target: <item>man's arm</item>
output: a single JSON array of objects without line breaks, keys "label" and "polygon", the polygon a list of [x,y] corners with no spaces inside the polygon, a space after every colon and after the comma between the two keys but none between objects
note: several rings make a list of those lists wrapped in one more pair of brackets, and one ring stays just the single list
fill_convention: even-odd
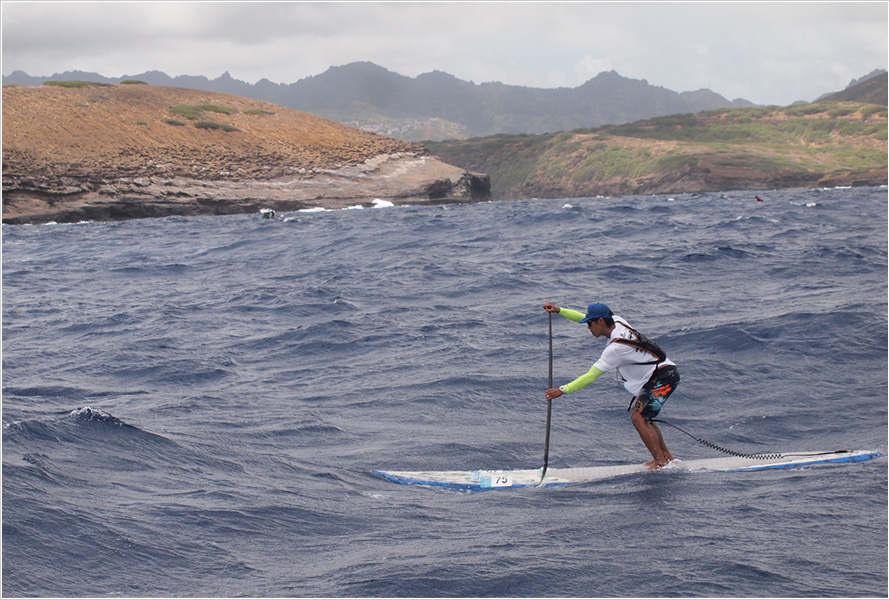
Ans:
[{"label": "man's arm", "polygon": [[[545,394],[546,399],[549,401],[559,397],[566,393],[579,390],[594,382],[604,371],[594,365],[587,373],[577,378],[571,382],[557,388],[548,389]],[[543,307],[547,312],[559,314],[570,321],[579,322],[584,318],[585,314],[572,309],[562,308],[548,301]]]},{"label": "man's arm", "polygon": [[575,322],[579,322],[584,318],[585,314],[574,310],[560,307],[548,301],[543,308],[548,312],[558,314],[563,317]]},{"label": "man's arm", "polygon": [[590,370],[585,374],[577,378],[571,382],[557,388],[551,388],[546,391],[545,396],[548,401],[559,397],[567,393],[579,390],[591,384],[600,376],[605,372],[594,365]]},{"label": "man's arm", "polygon": [[573,392],[581,389],[591,384],[600,376],[605,372],[596,366],[592,366],[588,372],[569,383],[559,388],[565,393]]}]

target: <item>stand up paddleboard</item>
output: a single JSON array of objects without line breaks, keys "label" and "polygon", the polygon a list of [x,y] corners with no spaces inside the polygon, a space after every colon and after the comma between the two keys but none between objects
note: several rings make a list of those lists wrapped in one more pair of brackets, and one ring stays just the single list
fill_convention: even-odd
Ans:
[{"label": "stand up paddleboard", "polygon": [[[371,471],[375,474],[398,484],[429,486],[460,490],[479,491],[497,489],[537,487],[554,487],[576,483],[596,481],[633,473],[649,472],[644,464],[575,468],[548,468],[542,481],[542,469],[526,470],[427,471]],[[854,451],[839,450],[822,452],[802,452],[756,455],[749,457],[731,457],[683,461],[675,460],[663,469],[677,469],[685,471],[753,471],[771,469],[785,469],[832,463],[848,463],[864,461],[882,456],[884,452],[860,450]]]}]

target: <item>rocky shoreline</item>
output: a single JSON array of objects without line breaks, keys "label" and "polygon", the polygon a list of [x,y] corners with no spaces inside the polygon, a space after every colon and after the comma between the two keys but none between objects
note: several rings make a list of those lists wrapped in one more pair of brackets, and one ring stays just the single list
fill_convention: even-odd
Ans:
[{"label": "rocky shoreline", "polygon": [[552,181],[543,178],[531,179],[519,188],[518,193],[525,197],[578,197],[700,193],[706,193],[749,190],[753,191],[847,187],[876,187],[888,184],[888,169],[878,169],[860,173],[845,173],[838,175],[825,175],[796,172],[792,170],[773,172],[762,170],[736,168],[717,165],[709,165],[704,168],[688,167],[666,171],[657,175],[628,179],[620,178],[613,182],[598,183],[594,186],[586,185],[566,185],[564,180]]},{"label": "rocky shoreline", "polygon": [[490,199],[490,183],[487,176],[468,172],[430,157],[406,152],[377,156],[362,163],[334,169],[318,170],[296,176],[261,179],[240,179],[236,177],[198,179],[185,176],[163,177],[152,176],[108,178],[71,177],[53,178],[48,176],[21,178],[4,177],[3,208],[3,224],[29,224],[119,220],[173,216],[227,215],[256,212],[267,209],[283,212],[314,208],[339,209],[351,206],[372,206],[375,200],[385,200],[397,205],[479,202]]}]

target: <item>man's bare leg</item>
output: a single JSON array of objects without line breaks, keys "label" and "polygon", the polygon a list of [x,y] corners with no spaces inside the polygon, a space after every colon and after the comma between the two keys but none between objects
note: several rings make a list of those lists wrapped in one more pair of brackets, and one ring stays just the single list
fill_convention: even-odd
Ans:
[{"label": "man's bare leg", "polygon": [[655,424],[646,420],[639,411],[633,411],[631,417],[632,422],[639,434],[643,442],[652,455],[654,459],[644,464],[651,469],[659,468],[667,465],[670,460],[673,460],[673,456],[667,448],[660,431]]},{"label": "man's bare leg", "polygon": [[654,430],[657,434],[659,446],[660,446],[662,453],[666,458],[668,462],[673,461],[674,457],[667,447],[664,441],[659,427],[653,422],[649,421],[649,423]]}]

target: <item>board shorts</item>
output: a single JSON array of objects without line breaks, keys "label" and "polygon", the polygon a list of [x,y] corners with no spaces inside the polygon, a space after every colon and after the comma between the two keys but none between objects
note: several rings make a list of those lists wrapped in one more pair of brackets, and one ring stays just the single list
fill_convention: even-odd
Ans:
[{"label": "board shorts", "polygon": [[657,417],[667,398],[673,393],[680,379],[679,374],[675,366],[669,365],[657,369],[650,380],[645,384],[640,393],[632,402],[633,411],[640,411],[643,418],[651,420]]}]

